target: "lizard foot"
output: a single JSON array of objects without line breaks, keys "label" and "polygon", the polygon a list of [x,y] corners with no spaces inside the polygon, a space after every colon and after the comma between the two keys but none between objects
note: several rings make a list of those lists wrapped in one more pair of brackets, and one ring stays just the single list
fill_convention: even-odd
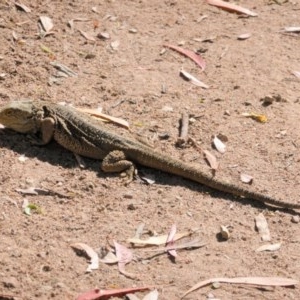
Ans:
[{"label": "lizard foot", "polygon": [[107,172],[120,172],[125,171],[125,175],[126,179],[125,181],[125,185],[129,184],[133,179],[135,172],[135,166],[131,161],[127,160],[124,152],[117,150],[113,150],[115,151],[112,151],[103,159],[101,167],[102,171]]}]

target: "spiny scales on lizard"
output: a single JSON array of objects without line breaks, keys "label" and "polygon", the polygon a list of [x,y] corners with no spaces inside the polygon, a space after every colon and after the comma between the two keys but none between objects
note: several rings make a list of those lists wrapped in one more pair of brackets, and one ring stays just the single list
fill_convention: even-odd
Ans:
[{"label": "spiny scales on lizard", "polygon": [[121,136],[117,134],[106,126],[93,122],[89,116],[76,110],[76,109],[44,101],[13,101],[0,108],[0,123],[9,128],[21,133],[41,133],[41,138],[40,145],[44,145],[48,143],[53,139],[67,149],[77,154],[91,158],[103,160],[101,168],[104,172],[117,172],[126,171],[131,180],[135,169],[134,163],[159,170],[186,178],[220,191],[244,197],[284,208],[296,209],[300,209],[300,204],[294,204],[278,200],[263,194],[251,191],[248,188],[240,187],[231,183],[220,180],[208,175],[194,166],[176,159],[170,157],[154,150],[150,147],[136,140]]}]

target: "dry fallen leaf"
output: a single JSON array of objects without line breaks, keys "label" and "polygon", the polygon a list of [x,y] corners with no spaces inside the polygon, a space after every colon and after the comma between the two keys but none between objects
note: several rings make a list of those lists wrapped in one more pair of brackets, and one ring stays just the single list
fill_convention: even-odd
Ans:
[{"label": "dry fallen leaf", "polygon": [[263,245],[256,249],[256,252],[269,251],[276,251],[280,249],[281,245],[281,243],[275,243],[277,244],[273,244]]},{"label": "dry fallen leaf", "polygon": [[[168,235],[166,243],[166,247],[172,247],[174,243],[174,239],[176,232],[176,224],[173,224],[171,227],[170,231]],[[166,251],[172,256],[175,257],[177,257],[177,253],[175,249],[171,249],[169,250]]]},{"label": "dry fallen leaf", "polygon": [[[166,244],[168,236],[169,235],[164,235],[160,236],[154,236],[144,240],[137,238],[131,238],[127,240],[127,242],[139,245],[159,245]],[[181,233],[176,233],[173,239],[175,241],[191,235],[199,230],[198,228],[196,229],[192,229],[192,230]]]},{"label": "dry fallen leaf", "polygon": [[100,262],[107,264],[114,264],[119,262],[117,261],[119,261],[117,257],[113,252],[109,251],[102,259],[99,259]]},{"label": "dry fallen leaf", "polygon": [[40,16],[39,20],[42,26],[44,31],[47,33],[51,32],[51,30],[54,26],[52,21],[51,18],[50,18],[46,16]]},{"label": "dry fallen leaf", "polygon": [[246,34],[242,34],[237,37],[238,40],[245,40],[250,38],[251,36],[251,34],[249,33],[244,33]]},{"label": "dry fallen leaf", "polygon": [[215,134],[213,141],[213,143],[215,147],[218,151],[219,152],[223,154],[224,154],[226,150],[226,146]]},{"label": "dry fallen leaf", "polygon": [[183,70],[181,70],[180,73],[181,76],[185,79],[189,81],[193,84],[200,87],[207,89],[210,87],[204,83],[203,82],[199,80],[195,77],[187,72]]},{"label": "dry fallen leaf", "polygon": [[127,129],[129,129],[129,124],[126,120],[119,118],[115,117],[102,113],[96,109],[77,108],[76,108],[78,110],[91,115],[92,116],[102,119],[106,121],[109,121],[121,126]]},{"label": "dry fallen leaf", "polygon": [[96,41],[95,37],[90,34],[85,32],[81,30],[79,30],[80,33],[86,40],[95,42]]},{"label": "dry fallen leaf", "polygon": [[156,289],[152,291],[151,292],[144,296],[142,300],[158,300],[158,296],[159,294],[157,290]]},{"label": "dry fallen leaf", "polygon": [[26,12],[26,13],[30,13],[31,11],[31,9],[25,5],[19,2],[20,3],[15,2],[15,5],[19,8]]},{"label": "dry fallen leaf", "polygon": [[262,114],[250,113],[242,113],[242,116],[247,117],[249,117],[261,123],[266,123],[268,120],[266,116]]},{"label": "dry fallen leaf", "polygon": [[213,278],[199,282],[186,292],[181,298],[181,299],[188,295],[190,293],[200,288],[212,283],[217,282],[229,283],[238,284],[246,284],[264,286],[293,286],[298,284],[300,282],[297,280],[287,278],[275,277],[237,277],[235,278]]},{"label": "dry fallen leaf", "polygon": [[86,22],[91,20],[87,18],[74,18],[76,19],[71,19],[68,23],[68,25],[73,31],[74,27],[74,23],[77,22]]},{"label": "dry fallen leaf", "polygon": [[289,32],[292,33],[290,32],[299,33],[300,31],[300,27],[285,27],[284,30],[285,32]]},{"label": "dry fallen leaf", "polygon": [[105,32],[100,32],[97,36],[98,38],[106,40],[106,39],[110,39],[110,37],[109,33]]},{"label": "dry fallen leaf", "polygon": [[271,239],[270,232],[268,226],[268,224],[263,214],[261,212],[259,215],[255,217],[256,227],[260,235],[262,241],[270,241]]},{"label": "dry fallen leaf", "polygon": [[119,272],[124,275],[130,278],[136,279],[137,276],[126,271],[125,269],[125,265],[132,261],[133,257],[133,254],[131,250],[124,246],[114,241],[114,244],[116,252],[116,256],[118,260],[118,264]]},{"label": "dry fallen leaf", "polygon": [[180,53],[188,57],[194,61],[202,70],[203,71],[205,70],[206,64],[203,58],[198,54],[190,50],[184,49],[180,47],[173,45],[169,44],[165,44],[162,46],[167,47]]},{"label": "dry fallen leaf", "polygon": [[90,263],[86,271],[87,272],[93,272],[91,271],[99,268],[99,259],[98,255],[91,247],[86,244],[82,243],[75,243],[70,246],[75,250],[83,251],[90,259]]},{"label": "dry fallen leaf", "polygon": [[239,14],[244,14],[255,17],[256,15],[257,17],[257,13],[251,11],[247,9],[237,5],[227,2],[220,0],[207,0],[207,3],[211,5],[216,6],[225,10],[232,12],[241,13]]},{"label": "dry fallen leaf", "polygon": [[241,181],[244,183],[251,184],[253,182],[253,178],[252,176],[247,174],[241,173],[240,176]]},{"label": "dry fallen leaf", "polygon": [[108,299],[112,297],[119,297],[124,296],[127,294],[151,289],[152,287],[148,286],[150,287],[138,287],[132,288],[114,289],[106,290],[94,289],[83,293],[79,295],[76,299],[77,300],[93,300]]},{"label": "dry fallen leaf", "polygon": [[207,150],[203,150],[203,152],[205,156],[205,158],[208,162],[212,170],[217,170],[219,166],[219,164],[215,156]]},{"label": "dry fallen leaf", "polygon": [[298,78],[300,78],[300,71],[292,71],[292,74],[296,76]]}]

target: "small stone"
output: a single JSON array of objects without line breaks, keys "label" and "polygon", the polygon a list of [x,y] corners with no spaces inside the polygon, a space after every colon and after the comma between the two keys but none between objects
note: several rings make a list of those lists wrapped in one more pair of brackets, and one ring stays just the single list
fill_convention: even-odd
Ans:
[{"label": "small stone", "polygon": [[136,210],[136,206],[135,205],[131,203],[131,205],[130,203],[127,207],[128,210]]},{"label": "small stone", "polygon": [[212,284],[212,288],[215,289],[219,289],[221,285],[220,282],[215,282],[213,283]]},{"label": "small stone", "polygon": [[19,283],[17,279],[14,277],[6,277],[8,278],[4,278],[6,279],[2,281],[4,287],[7,288],[15,288],[19,287]]},{"label": "small stone", "polygon": [[129,33],[137,33],[138,32],[137,29],[133,28],[131,28],[130,30],[129,28]]},{"label": "small stone", "polygon": [[296,216],[292,216],[291,221],[293,223],[299,223],[300,222],[300,218],[299,215],[294,215]]},{"label": "small stone", "polygon": [[127,194],[129,193],[123,195],[125,196],[122,196],[126,199],[133,199],[133,195],[131,194]]}]

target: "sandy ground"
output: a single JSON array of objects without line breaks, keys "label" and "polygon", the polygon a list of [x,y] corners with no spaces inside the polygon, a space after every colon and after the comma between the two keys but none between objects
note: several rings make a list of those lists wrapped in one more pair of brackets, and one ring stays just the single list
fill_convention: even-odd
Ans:
[{"label": "sandy ground", "polygon": [[[220,164],[215,176],[243,185],[240,180],[240,173],[250,174],[254,179],[250,189],[293,203],[299,203],[300,179],[300,145],[299,122],[300,79],[290,72],[300,70],[299,34],[285,34],[279,31],[288,26],[300,26],[300,2],[291,0],[280,5],[273,0],[241,1],[235,2],[257,13],[258,17],[245,17],[210,6],[204,1],[113,1],[22,1],[32,12],[25,12],[10,1],[1,0],[0,8],[0,104],[19,99],[40,99],[55,102],[64,102],[78,107],[93,108],[101,107],[104,113],[125,119],[130,123],[132,131],[149,140],[156,149],[211,172],[201,150],[208,150],[217,157]],[[157,286],[160,299],[179,299],[182,294],[199,281],[216,277],[281,277],[300,280],[299,248],[300,232],[297,214],[219,192],[178,177],[138,166],[139,173],[154,178],[155,183],[149,185],[138,179],[125,187],[118,175],[107,175],[99,170],[100,161],[85,159],[86,169],[80,168],[73,154],[53,142],[46,147],[32,146],[27,137],[1,128],[0,135],[0,233],[0,299],[75,299],[80,293],[97,287],[103,289],[145,286]],[[87,244],[99,252],[116,241],[128,247],[127,239],[134,236],[137,228],[141,223],[145,224],[142,239],[154,235],[168,234],[172,224],[176,224],[178,233],[199,227],[197,235],[206,245],[202,248],[178,251],[178,257],[173,261],[165,254],[149,259],[137,259],[126,266],[126,270],[137,275],[134,280],[119,273],[117,266],[101,263],[99,269],[86,274],[88,259],[77,255],[70,245],[79,242]],[[299,287],[267,287],[261,288],[223,283],[215,289],[210,285],[192,293],[184,299],[300,299]],[[180,148],[176,146],[182,112],[190,114],[189,136],[195,141],[197,148],[190,146]],[[204,72],[190,59],[162,46],[166,43],[199,52],[207,64]],[[271,242],[263,242],[255,227],[255,218],[261,213],[266,217],[271,235]],[[65,199],[55,195],[23,195],[15,190],[30,187],[45,188],[70,197]],[[42,37],[38,25],[40,16],[48,16],[54,22],[53,33]],[[212,136],[221,134],[227,137],[226,152],[222,155],[212,148]],[[208,85],[208,90],[195,86],[178,75],[182,68]],[[57,70],[51,65],[55,60],[76,72],[76,77],[57,77]],[[257,247],[269,243],[281,243],[281,248],[273,252],[256,252]],[[28,216],[22,207],[25,198],[41,210]],[[243,113],[263,114],[269,119],[266,123],[243,117]],[[230,233],[229,241],[221,241],[218,234],[221,225],[228,226]],[[146,254],[135,248],[134,256],[145,258]],[[249,33],[251,38],[239,41],[238,36]],[[262,100],[269,95],[273,101],[266,106]],[[138,296],[142,299],[146,292],[139,292]]]}]

